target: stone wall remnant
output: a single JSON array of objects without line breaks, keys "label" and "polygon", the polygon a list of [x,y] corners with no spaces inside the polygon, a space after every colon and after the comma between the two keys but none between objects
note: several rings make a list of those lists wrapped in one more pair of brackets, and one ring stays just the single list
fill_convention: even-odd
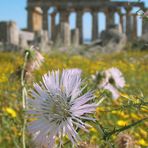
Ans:
[{"label": "stone wall remnant", "polygon": [[31,43],[34,39],[35,38],[34,33],[27,31],[22,31],[22,29],[19,33],[19,46],[21,49],[28,48],[29,44],[30,41]]},{"label": "stone wall remnant", "polygon": [[12,21],[8,21],[10,22],[0,22],[0,41],[4,43],[5,44],[10,44],[15,46],[19,44],[19,29],[17,27],[16,23]]}]

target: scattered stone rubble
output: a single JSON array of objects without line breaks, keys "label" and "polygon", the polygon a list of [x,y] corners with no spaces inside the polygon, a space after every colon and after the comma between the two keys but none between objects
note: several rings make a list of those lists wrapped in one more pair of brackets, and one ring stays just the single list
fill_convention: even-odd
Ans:
[{"label": "scattered stone rubble", "polygon": [[95,51],[97,50],[101,52],[118,52],[122,50],[123,50],[126,45],[127,41],[127,38],[125,34],[121,32],[120,31],[119,27],[116,25],[111,25],[108,30],[102,31],[100,39],[95,41],[90,44],[89,49],[91,51]]},{"label": "scattered stone rubble", "polygon": [[[7,22],[0,22],[0,50],[19,50],[27,48],[32,45],[39,47],[40,50],[45,52],[47,51],[48,52],[51,48],[55,47],[55,49],[61,49],[61,51],[65,51],[69,48],[73,47],[75,49],[79,48],[80,44],[80,39],[79,30],[78,28],[71,30],[69,24],[67,23],[62,23],[59,25],[57,25],[55,30],[56,32],[53,41],[49,38],[49,33],[46,31],[39,31],[33,32],[26,30],[19,30],[15,22],[11,21]],[[126,45],[127,41],[127,37],[125,33],[122,33],[119,26],[115,25],[110,25],[110,27],[106,30],[102,31],[100,38],[94,41],[87,46],[88,50],[89,51],[93,51],[104,52],[108,53],[109,52],[118,52],[122,50],[123,50]],[[141,41],[145,43],[144,45],[148,45],[148,33],[144,33],[140,40]],[[144,49],[148,48],[147,46],[143,47],[138,49]]]}]

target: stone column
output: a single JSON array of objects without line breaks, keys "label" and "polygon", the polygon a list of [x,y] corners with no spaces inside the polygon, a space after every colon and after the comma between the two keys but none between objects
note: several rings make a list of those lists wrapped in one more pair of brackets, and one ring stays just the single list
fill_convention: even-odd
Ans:
[{"label": "stone column", "polygon": [[132,39],[137,38],[137,14],[133,14],[132,16],[133,20],[133,25],[132,23],[133,27],[132,32],[132,38],[134,38]]},{"label": "stone column", "polygon": [[92,24],[92,41],[93,41],[97,39],[98,39],[98,11],[93,11],[92,14],[92,21],[93,19]]},{"label": "stone column", "polygon": [[56,30],[56,28],[55,24],[56,26],[55,22],[56,12],[53,12],[51,15],[51,37],[54,42],[55,38],[56,32],[55,34]]},{"label": "stone column", "polygon": [[106,29],[109,29],[110,26],[115,24],[114,20],[114,16],[115,10],[111,8],[107,8],[105,11],[106,19]]},{"label": "stone column", "polygon": [[[142,24],[142,34],[144,34],[148,33],[148,21],[143,19]],[[147,14],[148,12],[148,10],[144,9],[145,14]]]},{"label": "stone column", "polygon": [[119,14],[120,20],[120,24],[119,25],[121,28],[121,32],[124,33],[125,32],[124,27],[124,14]]},{"label": "stone column", "polygon": [[144,20],[142,22],[142,34],[144,34],[148,33],[148,21]]},{"label": "stone column", "polygon": [[27,19],[27,27],[29,31],[33,31],[33,12],[34,8],[30,7],[28,7],[27,10],[28,14]]},{"label": "stone column", "polygon": [[126,10],[126,34],[129,40],[130,38],[131,40],[131,31],[132,23],[131,25],[132,20],[131,22],[131,16],[130,12],[132,8],[131,7],[127,7],[125,8]]},{"label": "stone column", "polygon": [[83,42],[83,21],[82,16],[83,18],[83,12],[81,11],[77,11],[76,25],[76,26],[79,30],[79,36],[80,34],[79,40],[80,38],[80,44],[84,43]]},{"label": "stone column", "polygon": [[48,9],[50,8],[46,7],[42,7],[43,14],[42,15],[42,28],[44,31],[48,31]]},{"label": "stone column", "polygon": [[71,42],[73,47],[78,47],[79,45],[79,30],[80,29],[76,28],[72,30],[71,31]]},{"label": "stone column", "polygon": [[106,8],[104,11],[105,19],[105,20],[106,26],[105,24],[105,29],[107,29],[108,25],[108,10]]},{"label": "stone column", "polygon": [[48,9],[50,8],[46,7],[42,7],[42,30],[43,30],[41,34],[42,34],[42,38],[41,36],[42,40],[41,42],[44,42],[42,43],[47,44],[49,39],[49,34],[48,30],[49,32],[48,25]]},{"label": "stone column", "polygon": [[69,14],[71,14],[67,11],[65,11],[65,22],[69,24]]},{"label": "stone column", "polygon": [[28,13],[28,17],[27,20],[28,18],[27,22],[28,24],[27,23],[28,27],[28,30],[34,32],[43,30],[42,29],[42,11],[40,7],[30,7],[30,5],[27,9]]},{"label": "stone column", "polygon": [[65,12],[63,11],[59,11],[60,13],[60,24],[64,22],[65,20]]},{"label": "stone column", "polygon": [[66,23],[69,23],[69,12],[64,10],[60,10],[59,13],[60,11],[60,23],[64,23],[62,22]]},{"label": "stone column", "polygon": [[61,35],[62,43],[64,47],[67,47],[71,45],[71,32],[70,27],[68,23],[63,23],[62,21],[60,28],[61,26],[61,33],[60,31]]}]

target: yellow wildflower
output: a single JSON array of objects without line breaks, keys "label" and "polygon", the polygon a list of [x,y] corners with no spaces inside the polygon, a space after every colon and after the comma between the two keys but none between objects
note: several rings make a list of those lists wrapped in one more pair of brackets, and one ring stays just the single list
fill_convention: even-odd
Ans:
[{"label": "yellow wildflower", "polygon": [[148,134],[146,133],[148,132],[143,129],[141,127],[139,130],[141,135],[146,138]]},{"label": "yellow wildflower", "polygon": [[148,146],[148,144],[144,139],[140,139],[137,143],[142,146]]},{"label": "yellow wildflower", "polygon": [[134,64],[130,64],[130,68],[132,71],[136,71],[134,70],[136,69]]},{"label": "yellow wildflower", "polygon": [[139,120],[140,118],[140,117],[133,113],[131,113],[131,117],[134,119],[135,119]]},{"label": "yellow wildflower", "polygon": [[97,138],[96,136],[92,136],[92,137],[90,141],[91,144],[96,144]]},{"label": "yellow wildflower", "polygon": [[121,126],[125,126],[129,123],[126,121],[122,120],[118,120],[117,123],[117,125]]},{"label": "yellow wildflower", "polygon": [[135,132],[134,135],[135,137],[139,138],[140,137],[139,133]]},{"label": "yellow wildflower", "polygon": [[16,111],[13,109],[9,107],[7,107],[3,110],[6,112],[10,115],[11,115],[11,117],[15,118],[16,116]]},{"label": "yellow wildflower", "polygon": [[99,97],[100,96],[100,92],[98,91],[96,91],[95,94],[96,97]]},{"label": "yellow wildflower", "polygon": [[90,132],[98,133],[97,132],[97,130],[95,128],[91,127],[89,130],[90,130]]},{"label": "yellow wildflower", "polygon": [[124,93],[120,93],[120,97],[121,96],[126,99],[129,99],[129,96],[128,95]]},{"label": "yellow wildflower", "polygon": [[128,118],[130,116],[126,114],[122,111],[112,111],[112,114],[115,114],[123,118]]},{"label": "yellow wildflower", "polygon": [[103,107],[98,107],[97,109],[96,107],[96,112],[99,113],[100,112],[104,112],[105,110],[105,108]]},{"label": "yellow wildflower", "polygon": [[141,111],[145,112],[143,113],[148,113],[148,109],[144,108],[141,108]]},{"label": "yellow wildflower", "polygon": [[117,114],[117,111],[113,110],[112,113],[113,114]]},{"label": "yellow wildflower", "polygon": [[18,136],[22,136],[22,133],[20,132],[18,132]]},{"label": "yellow wildflower", "polygon": [[4,73],[3,72],[0,78],[0,83],[7,82],[8,79]]},{"label": "yellow wildflower", "polygon": [[118,114],[120,117],[124,118],[128,118],[129,116],[123,112],[120,111]]}]

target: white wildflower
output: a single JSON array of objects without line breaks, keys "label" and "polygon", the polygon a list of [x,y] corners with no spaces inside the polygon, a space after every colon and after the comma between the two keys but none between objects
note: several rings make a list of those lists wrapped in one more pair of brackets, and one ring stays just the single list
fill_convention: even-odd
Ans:
[{"label": "white wildflower", "polygon": [[111,68],[107,70],[99,73],[97,77],[101,77],[97,79],[99,79],[99,82],[98,87],[102,89],[105,89],[111,92],[112,93],[112,97],[113,99],[117,99],[120,95],[119,91],[117,90],[124,87],[125,85],[125,80],[120,70],[116,68]]},{"label": "white wildflower", "polygon": [[108,84],[104,86],[104,90],[105,89],[111,92],[112,94],[112,98],[116,100],[117,99],[119,98],[120,94],[118,90],[110,84]]},{"label": "white wildflower", "polygon": [[120,70],[116,68],[111,68],[105,71],[108,82],[113,85],[117,88],[123,88],[125,85],[125,80]]}]

